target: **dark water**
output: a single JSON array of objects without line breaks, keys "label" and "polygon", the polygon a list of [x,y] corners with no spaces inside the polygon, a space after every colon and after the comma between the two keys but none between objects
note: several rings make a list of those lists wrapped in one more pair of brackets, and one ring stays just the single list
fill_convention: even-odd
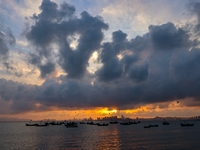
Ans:
[{"label": "dark water", "polygon": [[[200,122],[194,120],[195,125],[192,127],[181,127],[179,121],[175,122],[169,122],[172,123],[168,126],[164,126],[161,122],[143,122],[140,124],[125,126],[117,124],[106,126],[99,126],[83,124],[79,124],[78,128],[67,128],[63,125],[43,127],[29,127],[25,126],[25,122],[4,123],[0,123],[0,150],[68,150],[126,150],[191,150],[200,150]],[[150,124],[148,123],[155,123],[159,124],[159,127],[149,128],[145,128],[142,126]]]}]

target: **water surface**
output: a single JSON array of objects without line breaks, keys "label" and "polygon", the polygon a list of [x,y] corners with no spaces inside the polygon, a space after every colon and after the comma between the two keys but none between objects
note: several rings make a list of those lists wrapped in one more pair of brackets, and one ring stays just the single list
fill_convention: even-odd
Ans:
[{"label": "water surface", "polygon": [[[196,121],[192,122],[196,124],[192,127],[181,127],[179,121],[170,122],[170,125],[163,126],[161,122],[143,122],[139,124],[125,126],[118,124],[111,124],[108,126],[99,126],[83,124],[78,124],[78,128],[67,128],[63,125],[57,125],[45,127],[30,127],[25,126],[25,122],[8,122],[0,123],[0,150],[29,150],[27,149],[36,150],[100,150],[136,150],[176,150],[186,150],[190,149],[195,150],[199,150],[200,130],[200,122]],[[159,124],[159,127],[149,128],[142,127],[149,124]]]}]

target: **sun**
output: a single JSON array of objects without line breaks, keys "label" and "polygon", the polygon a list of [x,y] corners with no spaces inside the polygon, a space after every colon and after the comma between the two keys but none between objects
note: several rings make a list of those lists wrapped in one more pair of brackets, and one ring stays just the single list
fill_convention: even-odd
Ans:
[{"label": "sun", "polygon": [[117,111],[118,110],[114,109],[110,112],[115,113],[117,113]]},{"label": "sun", "polygon": [[107,115],[117,113],[117,110],[116,109],[112,109],[104,108],[105,109],[101,109],[100,111],[102,114],[106,114]]}]

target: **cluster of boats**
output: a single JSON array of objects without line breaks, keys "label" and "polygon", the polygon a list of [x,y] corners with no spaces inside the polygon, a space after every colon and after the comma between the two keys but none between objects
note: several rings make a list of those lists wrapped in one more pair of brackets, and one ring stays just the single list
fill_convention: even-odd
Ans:
[{"label": "cluster of boats", "polygon": [[[73,121],[71,122],[48,122],[42,123],[42,121],[39,123],[31,123],[31,120],[30,123],[26,123],[26,126],[32,126],[43,127],[51,125],[60,125],[64,124],[67,128],[74,127],[78,127],[78,123]],[[90,122],[80,122],[80,124],[94,125],[101,126],[108,126],[110,124],[117,124],[119,123],[121,125],[125,125],[138,124],[142,122],[138,121],[134,121],[120,122],[120,123],[117,121],[111,121],[108,123],[95,123],[92,121]],[[189,123],[183,122],[185,123],[181,123],[179,124],[183,127],[191,126],[195,126],[194,125],[193,123]],[[144,126],[144,128],[158,127],[160,125],[156,124],[151,124]],[[164,125],[169,125],[170,123],[165,120],[161,123]]]},{"label": "cluster of boats", "polygon": [[66,123],[65,124],[65,125],[68,129],[69,127],[73,128],[76,127],[74,128],[78,127],[78,126],[76,122],[68,122]]},{"label": "cluster of boats", "polygon": [[104,126],[108,126],[110,124],[106,123],[95,123],[91,121],[92,122],[86,122],[88,123],[82,122],[79,123],[82,124],[86,124],[91,125]]},{"label": "cluster of boats", "polygon": [[135,122],[137,121],[129,121],[127,122],[123,122],[119,123],[122,125],[126,125],[137,124],[142,123],[139,121]]},{"label": "cluster of boats", "polygon": [[[195,126],[194,125],[193,123],[189,123],[183,122],[185,123],[181,123],[179,124],[183,127],[191,126]],[[144,126],[144,128],[157,127],[158,127],[158,124],[152,124],[154,125],[150,124],[146,126]],[[165,120],[161,123],[164,125],[169,125],[170,123]]]},{"label": "cluster of boats", "polygon": [[42,123],[42,121],[39,122],[41,123],[32,123],[30,120],[30,123],[26,123],[26,126],[31,126],[44,127],[50,125],[61,125],[66,123],[63,122],[48,122]]},{"label": "cluster of boats", "polygon": [[[26,126],[32,126],[43,127],[51,125],[60,125],[64,124],[67,128],[74,127],[78,127],[78,123],[73,121],[71,122],[49,122],[41,123],[43,122],[38,123],[34,123],[30,122],[31,123],[26,123]],[[90,125],[104,126],[108,126],[110,124],[106,123],[100,123],[88,122],[86,123]],[[80,124],[86,124],[85,122],[80,122]],[[119,122],[117,122],[112,123],[115,124]]]}]

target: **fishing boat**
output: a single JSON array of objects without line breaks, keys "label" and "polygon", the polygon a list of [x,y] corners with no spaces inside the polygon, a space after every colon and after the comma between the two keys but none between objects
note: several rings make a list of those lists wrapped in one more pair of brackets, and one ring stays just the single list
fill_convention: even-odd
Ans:
[{"label": "fishing boat", "polygon": [[108,126],[110,124],[104,123],[100,124],[102,123],[98,123],[97,126]]},{"label": "fishing boat", "polygon": [[40,127],[47,127],[49,125],[45,123],[46,124],[38,124],[35,126]]},{"label": "fishing boat", "polygon": [[148,126],[153,127],[158,127],[158,125],[156,124],[151,124]]},{"label": "fishing boat", "polygon": [[40,122],[40,124],[35,125],[38,127],[46,127],[50,124],[46,123],[42,123],[42,119]]},{"label": "fishing boat", "polygon": [[118,121],[111,121],[110,124],[118,124]]},{"label": "fishing boat", "polygon": [[95,125],[95,123],[93,122],[87,122],[87,124],[91,125]]},{"label": "fishing boat", "polygon": [[26,123],[26,126],[37,126],[39,124],[36,123],[32,124],[32,120],[30,120],[30,123]]},{"label": "fishing boat", "polygon": [[169,125],[171,123],[167,122],[163,122],[163,125]]},{"label": "fishing boat", "polygon": [[64,125],[68,128],[73,128],[78,127],[77,123],[73,122],[69,122]]},{"label": "fishing boat", "polygon": [[60,122],[52,122],[49,124],[54,125],[62,125],[64,123]]},{"label": "fishing boat", "polygon": [[192,123],[181,123],[179,124],[183,127],[188,126],[194,126],[194,124]]},{"label": "fishing boat", "polygon": [[131,125],[131,123],[129,122],[124,122],[120,123],[120,125]]},{"label": "fishing boat", "polygon": [[137,122],[135,121],[129,121],[130,124],[137,124]]},{"label": "fishing boat", "polygon": [[164,118],[163,125],[169,125],[171,123],[167,122]]},{"label": "fishing boat", "polygon": [[26,126],[37,126],[38,124],[37,123],[33,124],[30,124],[26,123]]},{"label": "fishing boat", "polygon": [[150,128],[150,125],[146,126],[143,127],[145,128]]}]

